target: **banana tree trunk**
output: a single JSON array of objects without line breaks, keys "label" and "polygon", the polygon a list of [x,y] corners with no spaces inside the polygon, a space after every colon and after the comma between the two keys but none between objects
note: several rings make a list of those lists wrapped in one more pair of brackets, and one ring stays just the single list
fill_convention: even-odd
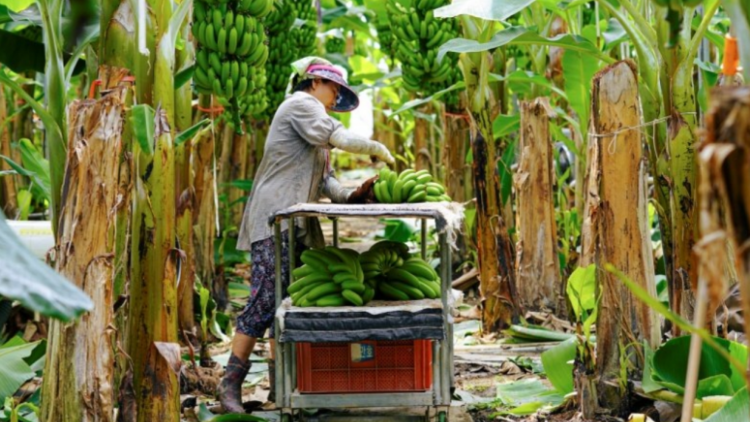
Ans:
[{"label": "banana tree trunk", "polygon": [[135,15],[130,0],[103,0],[101,4],[100,25],[99,59],[101,64],[121,68],[133,69],[133,58],[136,54],[135,47],[136,32],[134,23]]},{"label": "banana tree trunk", "polygon": [[[17,202],[15,178],[11,173],[0,177],[0,208],[7,217],[15,218],[18,206]],[[7,157],[12,157],[10,131],[10,127],[7,117],[7,109],[5,91],[4,87],[0,84],[0,155]],[[12,169],[4,160],[0,160],[0,171],[8,171]]]},{"label": "banana tree trunk", "polygon": [[[194,196],[193,225],[193,244],[195,256],[195,274],[204,286],[210,286],[213,293],[213,279],[215,271],[214,252],[214,243],[217,232],[217,219],[215,165],[214,161],[216,140],[218,130],[213,129],[199,138],[193,145],[193,180]],[[211,97],[207,95],[199,95],[199,103],[203,111],[211,108]],[[205,117],[214,119],[216,116],[212,114],[205,114],[201,111],[197,116],[196,122]],[[201,338],[204,343],[206,338]]]},{"label": "banana tree trunk", "polygon": [[[243,179],[247,173],[248,146],[250,139],[250,135],[243,127],[243,134],[234,133],[233,139],[228,178],[225,183],[231,183]],[[247,194],[241,189],[234,186],[229,186],[228,189],[231,218],[231,224],[239,229],[240,226],[245,204],[242,198]]]},{"label": "banana tree trunk", "polygon": [[445,142],[443,156],[443,167],[446,168],[444,182],[448,194],[455,202],[464,202],[471,197],[471,176],[467,171],[466,154],[470,140],[470,127],[468,119],[463,115],[453,112],[448,112],[445,118],[443,126],[444,130]]},{"label": "banana tree trunk", "polygon": [[[417,115],[415,115],[415,124],[413,137],[414,145],[413,151],[414,155],[415,167],[418,170],[427,169],[425,170],[430,170],[430,150],[429,146],[430,130],[431,123],[424,118]],[[433,113],[433,105],[428,103],[418,109],[419,114],[426,116],[428,116]]]},{"label": "banana tree trunk", "polygon": [[518,308],[516,303],[514,259],[513,246],[504,219],[498,218],[502,207],[496,171],[496,153],[494,142],[485,140],[492,139],[491,122],[488,111],[484,110],[473,116],[477,121],[478,126],[472,135],[473,167],[473,180],[477,203],[477,243],[479,248],[480,290],[483,300],[483,329],[485,333],[495,332],[509,325],[517,313]]},{"label": "banana tree trunk", "polygon": [[214,170],[214,142],[215,136],[213,132],[209,132],[197,140],[194,146],[193,158],[194,162],[194,177],[195,203],[196,207],[193,214],[193,240],[195,256],[195,270],[198,278],[204,286],[210,286],[213,293],[213,279],[215,270],[214,253],[214,244],[217,226],[216,221],[215,187]]},{"label": "banana tree trunk", "polygon": [[692,320],[698,276],[697,256],[693,253],[698,228],[697,197],[697,162],[695,146],[698,140],[696,134],[698,124],[696,115],[697,111],[693,80],[693,55],[688,53],[682,58],[671,80],[672,112],[668,131],[670,151],[670,184],[672,193],[671,198],[673,251],[671,285],[671,303],[673,310],[686,319]]},{"label": "banana tree trunk", "polygon": [[133,363],[133,384],[137,407],[137,421],[172,420],[179,417],[179,387],[173,359],[179,359],[179,347],[176,356],[169,354],[170,344],[176,347],[177,335],[177,311],[176,270],[178,255],[175,249],[175,187],[174,154],[169,126],[165,112],[161,111],[157,116],[155,129],[156,147],[152,155],[135,147],[137,157],[133,196],[134,206],[132,232],[129,334],[128,351]]},{"label": "banana tree trunk", "polygon": [[[193,241],[193,213],[195,208],[192,169],[192,139],[175,147],[176,175],[175,187],[176,191],[176,228],[179,247],[182,251],[180,278],[178,282],[178,302],[179,306],[178,317],[180,333],[188,337],[183,340],[190,342],[195,331],[194,302],[195,264],[195,253]],[[192,126],[192,84],[186,83],[175,92],[175,122],[177,133],[182,132]],[[181,36],[187,41],[183,49],[177,51],[176,69],[182,70],[194,64],[195,53],[189,26],[186,22],[181,29]]]},{"label": "banana tree trunk", "polygon": [[[131,144],[132,128],[130,121],[126,119],[121,136],[125,140],[120,158],[118,202],[115,217],[115,247],[120,253],[116,254],[114,265],[114,298],[118,305],[115,310],[115,325],[118,335],[117,346],[127,349],[128,318],[130,302],[127,298],[130,273],[130,262],[131,198],[133,159]],[[129,69],[133,68],[135,38],[134,15],[130,1],[106,0],[101,3],[99,52],[98,58],[101,65],[97,76],[102,82],[100,93],[120,84],[123,78],[130,75]],[[120,386],[129,363],[124,354],[117,354],[115,358],[116,362],[115,385]],[[132,90],[128,90],[125,100],[126,107],[131,108],[134,100]]]},{"label": "banana tree trunk", "polygon": [[52,320],[49,333],[42,402],[42,420],[50,422],[83,421],[114,421],[114,355],[111,341],[113,318],[114,259],[121,251],[117,250],[114,240],[115,219],[112,211],[118,203],[120,158],[122,149],[123,101],[127,88],[122,85],[97,102],[79,101],[71,105],[71,139],[62,208],[63,212],[59,228],[59,252],[57,269],[93,299],[94,310],[77,322],[66,324]]},{"label": "banana tree trunk", "polygon": [[[747,103],[747,99],[750,94],[750,88],[745,87],[719,88],[712,91],[709,111],[706,118],[706,145],[701,152],[701,160],[709,171],[704,177],[711,180],[712,193],[722,201],[726,213],[724,218],[726,234],[721,232],[714,234],[726,235],[736,254],[732,257],[737,273],[741,296],[741,304],[745,315],[750,315],[750,252],[746,246],[750,240],[750,205],[747,200],[750,196],[750,137],[750,108]],[[745,318],[745,332],[750,334],[750,318]],[[750,383],[750,367],[745,375]]]},{"label": "banana tree trunk", "polygon": [[[638,346],[645,340],[653,349],[660,343],[659,323],[655,313],[644,303],[636,300],[614,275],[603,269],[609,263],[656,297],[656,292],[651,249],[650,232],[647,226],[647,204],[641,133],[633,128],[641,123],[635,65],[630,62],[620,62],[600,72],[594,79],[592,115],[597,155],[598,177],[591,180],[598,185],[598,209],[593,217],[596,221],[596,248],[597,278],[601,292],[597,323],[597,340],[596,369],[599,379],[598,387],[600,404],[620,414],[627,411],[629,392],[624,387],[621,372],[625,361],[630,361],[626,371],[637,371],[644,366],[643,355]],[[635,353],[628,353],[635,346]]]},{"label": "banana tree trunk", "polygon": [[130,314],[129,323],[128,352],[132,360],[132,388],[138,422],[161,420],[178,420],[180,412],[178,375],[180,366],[180,357],[177,335],[178,328],[177,267],[180,253],[175,248],[176,226],[175,152],[173,143],[176,120],[174,81],[175,61],[175,46],[169,28],[172,12],[172,2],[164,0],[150,0],[148,4],[147,17],[138,22],[147,26],[148,44],[153,40],[154,47],[150,56],[137,55],[135,67],[137,96],[140,104],[153,104],[156,110],[153,137],[153,150],[143,150],[140,142],[133,142],[135,166],[132,196],[133,200],[133,214],[131,250]]},{"label": "banana tree trunk", "polygon": [[483,331],[487,333],[495,332],[511,323],[518,313],[513,246],[507,227],[507,222],[501,217],[503,205],[501,200],[497,170],[497,159],[503,151],[497,151],[494,140],[492,121],[489,111],[493,108],[489,84],[489,55],[485,53],[469,53],[461,56],[461,66],[467,89],[468,108],[471,118],[471,140],[473,156],[473,183],[477,204],[476,221],[480,276],[480,292],[482,296],[482,319]]},{"label": "banana tree trunk", "polygon": [[517,195],[517,212],[519,223],[519,241],[517,245],[517,282],[522,310],[550,310],[557,315],[566,308],[565,295],[560,278],[560,263],[557,252],[557,230],[553,197],[554,185],[552,146],[550,138],[548,110],[550,106],[547,99],[540,98],[530,103],[525,102],[521,104],[521,122],[520,145],[521,153],[519,167],[514,177]]}]

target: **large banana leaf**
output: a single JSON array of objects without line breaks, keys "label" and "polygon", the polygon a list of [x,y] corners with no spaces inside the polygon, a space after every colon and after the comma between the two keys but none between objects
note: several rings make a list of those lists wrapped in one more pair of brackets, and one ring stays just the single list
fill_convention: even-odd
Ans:
[{"label": "large banana leaf", "polygon": [[[0,30],[0,57],[0,62],[15,72],[35,71],[41,73],[45,72],[45,46],[40,34],[37,38],[28,36],[30,29],[36,29],[41,34],[42,19],[39,9],[36,5],[32,5],[18,12],[14,12],[15,7],[11,3],[19,3],[15,0],[0,0],[0,27],[4,24],[29,25],[31,26],[21,31],[15,31],[7,26]],[[71,70],[72,75],[76,75],[86,69],[85,61],[77,60],[84,47],[98,38],[99,25],[97,15],[86,16],[83,20],[80,15],[84,12],[78,11],[81,2],[73,2],[75,11],[70,11],[71,19],[64,19],[62,31],[71,38],[68,42],[68,51],[63,52],[63,59],[66,64],[73,59],[74,66]]]},{"label": "large banana leaf", "polygon": [[[698,381],[697,398],[718,395],[731,395],[745,387],[745,379],[744,374],[736,370],[729,362],[714,349],[703,343],[701,353]],[[683,336],[670,340],[659,348],[654,354],[652,362],[652,376],[654,380],[671,391],[680,394],[684,393],[691,338],[690,336]],[[741,344],[716,337],[714,341],[736,359],[742,363],[747,362],[747,348]]]},{"label": "large banana leaf", "polygon": [[495,49],[505,45],[543,45],[564,48],[568,51],[574,51],[593,56],[598,58],[606,63],[614,63],[613,59],[602,52],[586,38],[577,35],[563,34],[549,39],[528,28],[520,27],[511,27],[495,33],[489,41],[482,43],[472,39],[456,38],[448,41],[439,48],[437,57],[440,62],[448,52],[461,53],[481,52]]},{"label": "large banana leaf", "polygon": [[34,350],[39,342],[17,345],[6,345],[6,347],[0,347],[0,402],[4,402],[5,397],[11,396],[23,383],[34,376],[34,372],[25,360]]},{"label": "large banana leaf", "polygon": [[450,18],[462,15],[468,15],[486,20],[503,21],[524,9],[536,1],[534,0],[452,0],[454,1],[450,4],[435,10],[434,15],[439,18]]},{"label": "large banana leaf", "polygon": [[0,295],[18,301],[27,308],[45,315],[65,321],[72,320],[84,312],[93,309],[93,304],[87,295],[51,268],[45,265],[26,248],[7,224],[4,215],[0,211]]}]

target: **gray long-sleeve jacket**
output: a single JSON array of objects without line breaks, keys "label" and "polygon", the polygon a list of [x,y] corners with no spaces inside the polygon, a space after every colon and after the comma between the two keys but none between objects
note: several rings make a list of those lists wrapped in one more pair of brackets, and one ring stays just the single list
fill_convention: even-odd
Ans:
[{"label": "gray long-sleeve jacket", "polygon": [[[316,201],[323,195],[338,203],[345,202],[352,190],[342,188],[333,175],[326,159],[333,147],[328,143],[331,136],[342,124],[327,114],[324,105],[310,94],[299,91],[287,97],[278,109],[269,129],[262,160],[258,169],[242,220],[237,248],[248,251],[254,242],[272,237],[273,233],[272,227],[268,225],[268,219],[273,213],[298,203]],[[321,247],[325,241],[317,218],[296,218],[297,235],[310,247]],[[286,220],[282,225],[282,231],[287,229]]]}]

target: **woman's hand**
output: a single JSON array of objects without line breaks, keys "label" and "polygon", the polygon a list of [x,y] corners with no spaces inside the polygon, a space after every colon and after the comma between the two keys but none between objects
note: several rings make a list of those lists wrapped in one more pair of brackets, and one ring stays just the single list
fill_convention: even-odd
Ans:
[{"label": "woman's hand", "polygon": [[372,203],[376,202],[373,188],[378,176],[374,176],[364,182],[353,192],[348,196],[347,203],[352,204],[359,204]]}]

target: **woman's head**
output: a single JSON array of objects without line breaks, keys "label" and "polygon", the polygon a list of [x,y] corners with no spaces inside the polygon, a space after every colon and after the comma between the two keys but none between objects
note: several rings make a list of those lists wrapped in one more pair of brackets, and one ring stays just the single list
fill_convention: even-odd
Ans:
[{"label": "woman's head", "polygon": [[349,112],[357,108],[359,104],[359,99],[357,95],[348,85],[346,81],[346,77],[342,70],[330,64],[309,64],[310,58],[306,58],[295,62],[301,66],[305,66],[305,70],[298,69],[292,81],[293,91],[304,91],[316,97],[329,111],[338,112]]},{"label": "woman's head", "polygon": [[340,85],[337,83],[329,80],[317,78],[303,80],[303,81],[295,85],[295,91],[303,91],[315,97],[330,111],[336,104],[340,89]]}]

